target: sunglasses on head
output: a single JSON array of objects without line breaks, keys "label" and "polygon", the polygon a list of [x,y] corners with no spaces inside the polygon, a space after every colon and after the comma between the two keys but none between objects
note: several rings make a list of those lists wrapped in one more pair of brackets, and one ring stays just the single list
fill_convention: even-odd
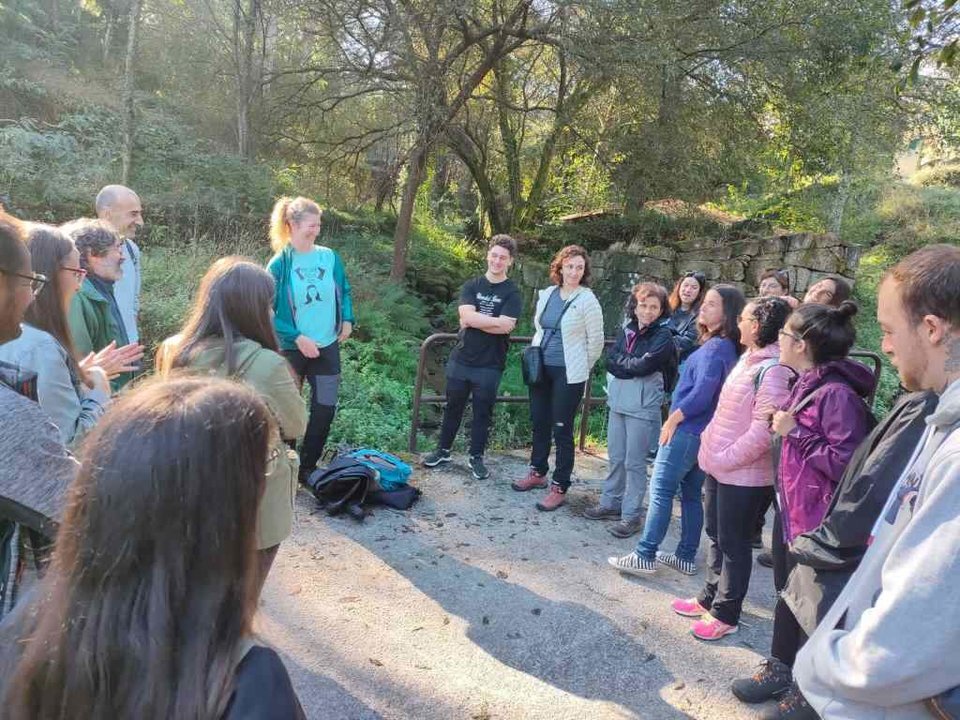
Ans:
[{"label": "sunglasses on head", "polygon": [[689,271],[683,275],[683,279],[690,277],[694,278],[700,285],[704,284],[706,279],[704,272],[700,271]]}]

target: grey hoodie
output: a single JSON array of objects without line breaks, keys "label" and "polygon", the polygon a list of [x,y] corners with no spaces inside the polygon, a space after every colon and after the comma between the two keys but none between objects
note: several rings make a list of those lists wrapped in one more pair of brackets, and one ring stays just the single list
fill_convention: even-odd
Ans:
[{"label": "grey hoodie", "polygon": [[43,525],[58,525],[63,512],[67,488],[79,470],[79,465],[61,444],[59,432],[37,403],[23,396],[0,380],[0,497],[31,516],[31,520],[38,515],[44,519]]},{"label": "grey hoodie", "polygon": [[[960,684],[960,440],[960,379],[948,387],[927,422],[928,428],[875,528],[873,541],[856,572],[796,659],[794,675],[805,697],[824,720],[867,718],[881,720],[930,720],[922,701]],[[919,479],[919,488],[910,494],[897,490],[914,485],[911,476]]]}]

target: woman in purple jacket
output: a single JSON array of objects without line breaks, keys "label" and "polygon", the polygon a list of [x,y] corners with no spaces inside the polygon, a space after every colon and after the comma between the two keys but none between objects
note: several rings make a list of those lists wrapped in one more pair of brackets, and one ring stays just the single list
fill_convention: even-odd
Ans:
[{"label": "woman in purple jacket", "polygon": [[[806,303],[792,313],[780,335],[780,362],[797,370],[799,376],[782,410],[774,413],[770,428],[783,439],[776,482],[777,508],[773,532],[774,584],[779,593],[795,563],[790,559],[789,545],[797,536],[818,526],[825,514],[845,468],[854,452],[871,428],[872,416],[866,401],[875,387],[876,379],[867,367],[847,357],[856,337],[852,319],[858,308],[852,301],[845,301],[837,307]],[[782,599],[778,599],[775,610],[771,656],[755,676],[734,682],[732,690],[744,702],[761,702],[785,692],[791,684],[791,668],[797,652],[807,637]]]}]

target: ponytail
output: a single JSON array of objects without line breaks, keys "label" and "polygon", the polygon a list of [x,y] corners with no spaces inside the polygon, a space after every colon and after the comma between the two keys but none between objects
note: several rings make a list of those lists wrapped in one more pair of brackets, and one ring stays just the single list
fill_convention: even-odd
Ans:
[{"label": "ponytail", "polygon": [[291,198],[285,196],[278,199],[271,214],[269,234],[273,251],[279,253],[290,243],[291,236],[289,223],[300,222],[305,214],[312,214],[322,217],[322,210],[318,204],[308,198],[302,197]]},{"label": "ponytail", "polygon": [[826,362],[845,358],[855,343],[856,333],[852,320],[858,311],[858,307],[853,301],[845,300],[837,306],[807,303],[802,305],[791,314],[787,324],[809,346],[812,361],[818,365]]}]

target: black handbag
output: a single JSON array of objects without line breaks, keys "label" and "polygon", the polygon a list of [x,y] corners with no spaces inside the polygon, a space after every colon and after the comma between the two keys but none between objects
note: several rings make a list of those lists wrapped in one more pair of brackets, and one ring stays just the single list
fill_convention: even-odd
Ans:
[{"label": "black handbag", "polygon": [[[572,303],[573,297],[565,303],[557,320],[556,327],[550,328],[545,328],[540,345],[531,345],[524,348],[521,354],[521,365],[523,380],[528,387],[538,386],[545,382],[546,374],[543,358],[542,347],[547,337],[547,332],[556,332],[559,328],[563,316]],[[554,292],[560,292],[559,288]]]}]

